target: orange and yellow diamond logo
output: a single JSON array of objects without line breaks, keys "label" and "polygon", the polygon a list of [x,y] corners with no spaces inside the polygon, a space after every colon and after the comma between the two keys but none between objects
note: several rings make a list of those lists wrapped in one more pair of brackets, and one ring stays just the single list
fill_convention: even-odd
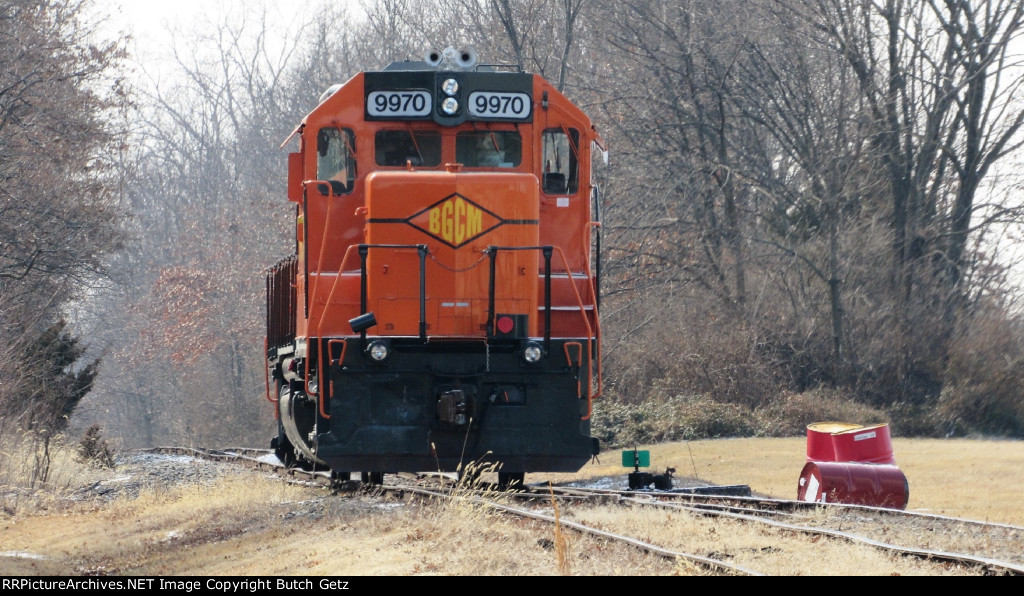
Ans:
[{"label": "orange and yellow diamond logo", "polygon": [[500,217],[457,193],[449,196],[412,216],[407,220],[408,224],[426,233],[453,248],[459,248],[505,223]]}]

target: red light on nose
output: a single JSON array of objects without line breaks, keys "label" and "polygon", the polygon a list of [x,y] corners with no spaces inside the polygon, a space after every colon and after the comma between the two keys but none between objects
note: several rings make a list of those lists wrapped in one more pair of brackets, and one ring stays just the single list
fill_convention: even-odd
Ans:
[{"label": "red light on nose", "polygon": [[503,316],[498,318],[497,323],[497,328],[500,333],[507,334],[513,331],[514,327],[514,322],[512,318],[507,316]]}]

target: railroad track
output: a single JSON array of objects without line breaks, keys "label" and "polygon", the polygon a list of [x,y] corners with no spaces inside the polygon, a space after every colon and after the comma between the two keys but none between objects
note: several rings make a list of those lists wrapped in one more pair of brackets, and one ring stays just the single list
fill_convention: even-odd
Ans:
[{"label": "railroad track", "polygon": [[[375,490],[384,498],[447,500],[459,500],[597,538],[705,569],[710,574],[747,575],[772,574],[759,570],[776,568],[767,559],[787,556],[796,546],[778,547],[779,541],[839,541],[901,556],[917,558],[941,571],[956,567],[971,575],[1024,575],[1024,528],[1020,527],[880,508],[747,497],[697,494],[683,491],[635,491],[556,486],[534,482],[517,491],[499,492],[484,482],[470,488],[458,485],[453,474],[386,475],[384,485],[370,485],[322,472],[283,467],[267,450],[239,449],[216,450],[168,447],[146,451],[182,455],[245,466],[281,476],[285,481],[318,485],[336,491]],[[688,552],[685,537],[696,532],[690,519],[712,520],[711,532],[728,532],[730,528],[755,528],[769,536],[767,546],[751,547],[757,556],[752,559],[736,552]],[[657,515],[677,527],[678,541],[665,542],[641,538],[629,514],[610,521],[605,512],[610,505],[630,509],[631,514]]]},{"label": "railroad track", "polygon": [[[937,515],[875,507],[852,505],[811,503],[799,501],[736,496],[694,495],[681,493],[646,491],[641,492],[587,489],[585,493],[598,492],[616,496],[631,505],[682,509],[694,514],[751,521],[785,529],[861,542],[897,552],[919,550],[921,555],[932,559],[975,563],[983,566],[991,562],[1020,574],[1024,571],[1024,528],[1006,524],[990,523]],[[913,544],[920,535],[929,535],[929,548],[915,549]],[[961,556],[956,548],[968,545],[974,556]],[[571,494],[578,489],[559,489],[566,494]]]},{"label": "railroad track", "polygon": [[[694,515],[761,525],[782,531],[824,537],[866,545],[901,555],[918,557],[923,559],[977,567],[984,575],[1024,575],[1024,553],[1020,548],[1024,538],[1024,528],[939,516],[872,507],[831,504],[827,505],[794,501],[731,497],[680,496],[669,493],[623,493],[619,495],[623,504],[632,507],[684,511]],[[922,536],[927,536],[927,547],[919,546]]]}]

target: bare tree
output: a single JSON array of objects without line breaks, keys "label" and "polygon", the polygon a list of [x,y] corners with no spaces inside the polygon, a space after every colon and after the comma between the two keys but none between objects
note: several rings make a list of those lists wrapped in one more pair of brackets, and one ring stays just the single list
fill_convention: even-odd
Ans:
[{"label": "bare tree", "polygon": [[507,39],[516,64],[521,65],[524,63],[524,37],[529,33],[525,31],[520,31],[521,21],[524,19],[517,19],[512,4],[511,0],[490,0],[490,4],[491,10],[501,24]]},{"label": "bare tree", "polygon": [[647,270],[645,276],[656,276],[663,282],[692,282],[707,288],[732,308],[742,311],[746,298],[746,265],[741,216],[742,183],[738,177],[734,149],[740,142],[744,122],[730,100],[729,75],[739,54],[740,42],[721,33],[728,27],[709,4],[685,1],[672,3],[623,2],[615,4],[603,18],[617,25],[611,30],[611,43],[639,76],[629,76],[625,64],[619,73],[621,82],[609,117],[629,144],[620,160],[632,164],[628,174],[637,186],[618,190],[645,202],[641,210],[635,205],[624,205],[637,219],[625,223],[624,250],[642,255]]},{"label": "bare tree", "polygon": [[147,96],[139,171],[131,195],[137,215],[139,256],[123,262],[130,280],[122,337],[100,376],[97,399],[123,415],[121,433],[130,444],[189,439],[208,443],[238,442],[259,443],[269,436],[272,411],[264,406],[264,364],[262,359],[264,270],[295,247],[286,222],[293,208],[285,199],[287,151],[280,146],[329,85],[344,80],[386,55],[382,48],[373,48],[345,12],[327,6],[292,33],[282,49],[268,43],[272,23],[267,15],[247,9],[241,17],[229,15],[194,34],[178,36],[177,78],[159,81]]},{"label": "bare tree", "polygon": [[[116,166],[121,144],[119,137],[128,96],[118,70],[123,54],[122,41],[91,44],[88,39],[99,39],[85,13],[86,1],[10,0],[0,6],[0,276],[0,404],[35,411],[40,370],[50,371],[52,352],[30,349],[45,341],[56,324],[63,330],[61,309],[98,288],[106,280],[110,256],[122,243],[119,171]],[[69,400],[46,411],[67,414],[82,396],[76,390],[62,393]],[[60,427],[61,416],[54,414],[43,423]],[[65,346],[78,341],[67,335]],[[60,359],[62,368],[75,365]]]},{"label": "bare tree", "polygon": [[563,91],[565,87],[567,73],[570,62],[570,55],[574,48],[576,27],[581,11],[587,0],[562,0],[562,6],[564,10],[564,22],[563,49],[559,66],[559,73],[557,87],[558,91]]},{"label": "bare tree", "polygon": [[939,355],[963,310],[969,289],[962,282],[974,256],[967,249],[971,235],[984,232],[992,220],[974,218],[987,205],[979,205],[977,195],[982,181],[997,162],[1024,144],[1021,128],[1024,123],[1022,63],[1013,53],[1014,41],[1024,35],[1024,4],[1007,0],[928,0],[924,2],[841,0],[805,0],[787,4],[818,31],[821,47],[845,58],[857,79],[859,94],[870,114],[869,138],[883,167],[889,188],[892,237],[892,266],[890,276],[900,303],[898,323],[905,333],[902,378],[911,373],[917,356],[913,335],[920,322],[914,318],[920,304],[943,314],[941,333],[932,336],[933,350]]},{"label": "bare tree", "polygon": [[[887,401],[934,399],[942,386],[946,347],[955,327],[970,313],[966,298],[979,280],[967,277],[980,253],[970,247],[997,222],[1013,217],[1014,206],[977,202],[979,184],[995,165],[1022,145],[1021,64],[1013,62],[1012,43],[1021,36],[1023,6],[1018,2],[790,0],[736,2],[728,15],[705,1],[692,0],[657,4],[623,2],[607,7],[602,20],[608,24],[618,82],[610,78],[604,103],[631,165],[620,167],[618,195],[632,197],[626,210],[608,209],[622,291],[653,281],[675,294],[681,283],[703,288],[747,324],[752,351],[789,370],[818,371],[808,378],[854,385]],[[888,225],[889,259],[877,252],[883,221]],[[751,285],[757,288],[755,304],[749,304]]]},{"label": "bare tree", "polygon": [[869,173],[876,162],[869,145],[865,102],[858,95],[853,70],[842,56],[809,48],[807,41],[817,33],[801,21],[792,19],[790,13],[767,10],[759,13],[764,29],[746,38],[743,56],[734,71],[732,100],[772,141],[769,155],[744,155],[745,173],[767,198],[765,216],[770,225],[755,236],[752,242],[791,256],[795,261],[790,267],[804,267],[827,287],[832,352],[830,374],[835,383],[844,384],[846,353],[849,349],[843,293],[845,277],[866,259],[865,244],[842,240],[865,233],[865,224],[876,217],[866,206],[877,193],[878,184]]},{"label": "bare tree", "polygon": [[421,3],[408,0],[374,0],[369,2],[364,0],[362,6],[367,15],[369,30],[367,47],[369,52],[366,58],[372,58],[382,66],[394,61],[406,60],[413,56],[420,56],[426,51],[425,40],[414,23],[417,19],[412,15],[418,15],[423,8]]}]

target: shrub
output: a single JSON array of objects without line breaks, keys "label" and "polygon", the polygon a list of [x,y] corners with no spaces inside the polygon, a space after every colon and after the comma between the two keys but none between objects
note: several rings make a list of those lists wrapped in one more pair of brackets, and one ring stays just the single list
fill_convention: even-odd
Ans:
[{"label": "shrub", "polygon": [[632,404],[609,400],[595,402],[592,431],[593,435],[600,439],[604,448],[611,448],[661,442],[725,437],[754,436],[762,433],[757,419],[748,408],[734,404],[717,402],[706,396],[686,396],[678,395],[664,400],[650,399],[640,403]]},{"label": "shrub", "polygon": [[1000,309],[988,308],[973,320],[967,322],[951,343],[945,374],[945,384],[936,405],[923,417],[929,424],[930,435],[962,436],[972,434],[1024,437],[1024,401],[1020,396],[1024,381],[1024,332],[1019,323],[1008,317]]},{"label": "shrub", "polygon": [[765,427],[767,436],[799,436],[805,434],[807,425],[817,422],[829,421],[844,422],[866,425],[888,422],[891,415],[883,411],[857,402],[852,399],[844,396],[840,390],[821,388],[817,388],[806,392],[782,394],[759,411],[758,415]]},{"label": "shrub", "polygon": [[866,425],[890,422],[891,414],[844,397],[840,390],[819,389],[800,393],[783,394],[765,406],[753,408],[737,404],[717,401],[707,395],[677,395],[666,398],[654,397],[639,403],[626,403],[613,399],[595,401],[592,428],[592,434],[600,439],[603,447],[612,448],[669,441],[692,440],[729,437],[771,436],[788,437],[805,435],[807,424],[825,421],[839,421]]},{"label": "shrub", "polygon": [[106,439],[102,438],[102,434],[99,424],[94,424],[86,430],[80,441],[78,450],[80,461],[102,467],[113,468],[115,464],[114,451]]}]

